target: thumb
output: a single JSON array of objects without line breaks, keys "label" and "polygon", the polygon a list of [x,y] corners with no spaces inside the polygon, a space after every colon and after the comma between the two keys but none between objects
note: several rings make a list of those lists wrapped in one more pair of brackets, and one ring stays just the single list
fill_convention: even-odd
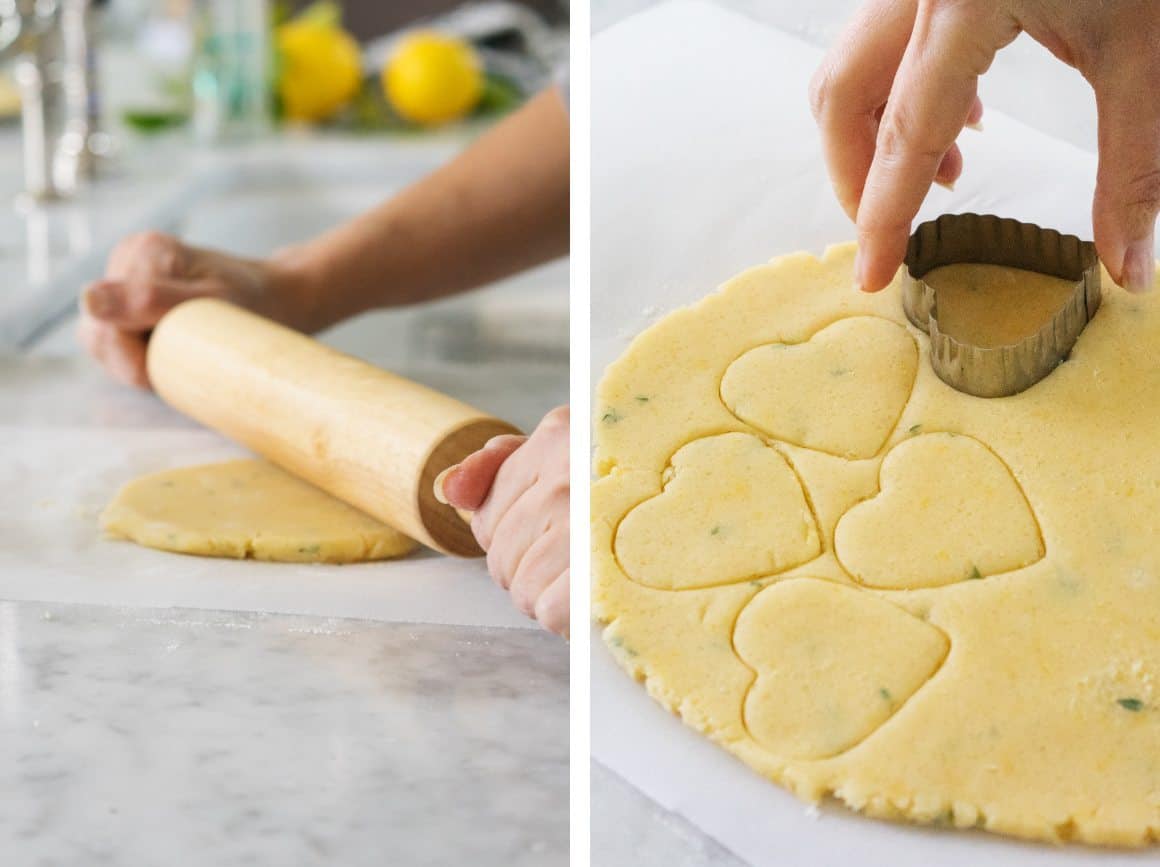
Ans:
[{"label": "thumb", "polygon": [[1154,233],[1156,217],[1160,207],[1160,93],[1138,84],[1157,77],[1121,67],[1114,71],[1115,79],[1096,83],[1099,136],[1099,164],[1093,211],[1093,225],[1097,249],[1105,265],[1120,285],[1134,293],[1151,289],[1155,280]]},{"label": "thumb", "polygon": [[82,307],[91,317],[126,331],[145,331],[153,327],[172,308],[189,299],[215,294],[212,288],[199,281],[191,281],[168,278],[151,278],[147,282],[107,279],[98,280],[88,285],[82,292]]},{"label": "thumb", "polygon": [[435,481],[435,492],[438,499],[458,509],[476,511],[483,503],[502,464],[526,441],[527,437],[515,435],[501,435],[492,438],[478,451],[470,455],[460,463],[445,470]]}]

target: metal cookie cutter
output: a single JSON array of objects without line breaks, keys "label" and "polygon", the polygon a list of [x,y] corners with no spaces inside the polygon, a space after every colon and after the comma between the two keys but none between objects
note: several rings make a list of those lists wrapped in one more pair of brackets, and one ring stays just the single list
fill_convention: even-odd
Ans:
[{"label": "metal cookie cutter", "polygon": [[[937,376],[956,390],[980,397],[1009,396],[1025,390],[1048,375],[1068,355],[1078,337],[1097,310],[1101,301],[1100,264],[1093,244],[1051,229],[996,216],[969,213],[949,214],[919,225],[909,240],[902,283],[903,308],[911,323],[930,334],[930,361]],[[957,340],[939,330],[936,290],[922,278],[935,268],[956,263],[993,264],[1033,271],[1075,281],[1075,291],[1053,316],[1033,334],[1011,345],[983,347]]]}]

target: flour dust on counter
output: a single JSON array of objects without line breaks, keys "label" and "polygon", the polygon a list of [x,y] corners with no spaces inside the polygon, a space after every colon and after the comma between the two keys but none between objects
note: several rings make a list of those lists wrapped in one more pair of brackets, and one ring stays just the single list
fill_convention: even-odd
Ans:
[{"label": "flour dust on counter", "polygon": [[192,555],[302,563],[349,563],[381,560],[406,555],[418,546],[411,538],[263,460],[237,460],[220,463],[179,468],[147,475],[125,484],[100,517],[103,528],[113,537],[127,539],[147,547]]}]

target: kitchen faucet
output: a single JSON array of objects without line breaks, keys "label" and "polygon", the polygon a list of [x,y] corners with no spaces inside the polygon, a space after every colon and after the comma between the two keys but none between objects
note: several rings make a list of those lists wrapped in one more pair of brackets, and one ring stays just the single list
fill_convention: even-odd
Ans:
[{"label": "kitchen faucet", "polygon": [[90,19],[91,0],[0,0],[0,61],[15,58],[15,75],[21,97],[25,193],[35,201],[49,200],[73,193],[93,173],[96,124],[96,95]]}]

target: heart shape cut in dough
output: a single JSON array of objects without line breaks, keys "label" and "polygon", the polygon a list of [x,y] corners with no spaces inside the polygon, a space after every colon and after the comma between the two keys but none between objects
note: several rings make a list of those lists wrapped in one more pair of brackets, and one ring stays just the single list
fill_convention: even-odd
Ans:
[{"label": "heart shape cut in dough", "polygon": [[618,525],[613,550],[626,575],[636,582],[659,589],[676,590],[722,585],[781,572],[814,559],[822,551],[816,524],[796,473],[780,453],[751,434],[729,433],[691,441],[673,455],[662,492],[632,509]]},{"label": "heart shape cut in dough", "polygon": [[903,326],[880,317],[860,316],[841,319],[815,333],[807,342],[795,344],[777,343],[755,347],[737,358],[726,370],[719,389],[724,404],[736,417],[776,439],[850,459],[870,458],[880,450],[897,423],[913,388],[918,362],[917,344]]},{"label": "heart shape cut in dough", "polygon": [[912,589],[941,586],[964,580],[976,579],[1029,566],[1045,555],[1041,531],[1023,491],[1004,463],[986,447],[971,437],[946,433],[934,433],[909,439],[892,449],[882,463],[879,494],[852,507],[838,522],[835,532],[835,549],[840,562],[861,584],[882,589]]},{"label": "heart shape cut in dough", "polygon": [[733,641],[740,656],[758,675],[743,703],[744,722],[752,737],[776,755],[794,759],[819,759],[842,753],[868,737],[938,671],[950,647],[944,633],[872,593],[821,580],[791,577],[760,592],[739,614]]}]

